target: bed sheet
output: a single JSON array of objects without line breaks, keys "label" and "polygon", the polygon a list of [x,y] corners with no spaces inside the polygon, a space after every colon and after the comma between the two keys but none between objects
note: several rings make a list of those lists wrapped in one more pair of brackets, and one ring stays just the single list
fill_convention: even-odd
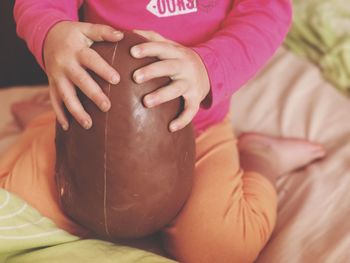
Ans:
[{"label": "bed sheet", "polygon": [[258,263],[289,262],[307,263],[312,262],[349,262],[350,252],[350,120],[350,100],[338,91],[330,84],[322,78],[320,71],[317,67],[285,50],[281,49],[259,75],[233,96],[232,105],[233,118],[232,122],[237,134],[246,131],[256,131],[277,136],[304,138],[324,144],[328,154],[326,158],[321,161],[317,162],[305,169],[282,177],[278,180],[279,208],[277,225],[270,241],[257,260]]},{"label": "bed sheet", "polygon": [[[350,101],[327,82],[323,78],[318,68],[309,62],[281,48],[264,69],[249,83],[233,96],[231,109],[233,127],[237,135],[246,131],[253,131],[278,136],[304,138],[324,144],[327,149],[328,154],[326,158],[311,165],[307,168],[279,178],[278,183],[279,203],[278,222],[271,239],[256,261],[260,263],[287,262],[346,262],[350,256],[350,193],[349,189],[350,181]],[[18,136],[19,130],[10,114],[9,105],[13,102],[40,92],[45,92],[43,86],[30,89],[18,87],[7,90],[0,90],[0,153]]]}]

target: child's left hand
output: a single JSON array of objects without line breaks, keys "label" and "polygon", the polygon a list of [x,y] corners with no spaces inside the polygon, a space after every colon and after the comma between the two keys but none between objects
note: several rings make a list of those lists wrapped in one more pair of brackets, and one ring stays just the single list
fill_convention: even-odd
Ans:
[{"label": "child's left hand", "polygon": [[134,32],[146,38],[149,42],[134,46],[131,50],[132,56],[136,58],[153,57],[158,57],[161,61],[155,62],[134,72],[134,80],[138,83],[142,83],[154,78],[169,76],[173,80],[168,86],[163,87],[144,97],[144,104],[148,107],[153,107],[160,104],[174,99],[178,97],[183,96],[185,103],[184,110],[177,119],[173,120],[170,125],[170,130],[173,132],[181,129],[191,122],[198,111],[201,103],[206,97],[210,90],[210,84],[208,75],[205,67],[201,59],[197,53],[191,49],[181,45],[173,41],[166,39],[157,33],[152,31],[148,31],[134,30]]}]

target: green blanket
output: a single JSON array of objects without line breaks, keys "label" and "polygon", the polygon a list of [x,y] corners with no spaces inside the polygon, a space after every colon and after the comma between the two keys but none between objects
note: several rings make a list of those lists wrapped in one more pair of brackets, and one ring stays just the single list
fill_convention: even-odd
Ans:
[{"label": "green blanket", "polygon": [[318,65],[327,79],[341,90],[350,95],[350,0],[294,0],[294,18],[292,28],[286,40],[285,45],[298,54],[308,58]]},{"label": "green blanket", "polygon": [[95,262],[102,263],[112,262],[129,263],[133,262],[142,263],[168,263],[175,262],[154,254],[141,250],[124,246],[120,246],[107,242],[89,239],[84,240],[70,234],[56,227],[52,221],[40,215],[37,211],[22,200],[14,195],[0,188],[0,262],[13,263],[42,263],[46,262],[55,263],[91,263]]}]

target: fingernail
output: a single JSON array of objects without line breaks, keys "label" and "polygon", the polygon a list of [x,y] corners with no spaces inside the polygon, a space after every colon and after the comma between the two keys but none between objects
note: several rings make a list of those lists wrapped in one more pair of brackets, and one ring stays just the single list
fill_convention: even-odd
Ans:
[{"label": "fingernail", "polygon": [[117,36],[119,38],[123,36],[123,33],[119,31],[114,31],[113,34]]},{"label": "fingernail", "polygon": [[92,124],[89,120],[85,120],[83,123],[83,127],[86,129],[90,129],[92,125]]},{"label": "fingernail", "polygon": [[68,124],[66,123],[65,122],[62,126],[63,130],[66,131],[68,130]]},{"label": "fingernail", "polygon": [[134,78],[137,83],[142,83],[144,79],[144,75],[141,73],[137,72],[134,74]]},{"label": "fingernail", "polygon": [[102,102],[102,103],[100,107],[103,112],[107,112],[109,110],[110,106],[108,102],[106,101]]},{"label": "fingernail", "polygon": [[111,79],[111,84],[118,84],[119,80],[119,76],[117,75],[113,75]]},{"label": "fingernail", "polygon": [[138,58],[140,55],[140,49],[137,47],[135,46],[131,48],[131,52],[132,56],[135,56],[133,57]]},{"label": "fingernail", "polygon": [[170,130],[173,132],[175,132],[178,128],[179,127],[175,124],[171,124],[170,126]]}]

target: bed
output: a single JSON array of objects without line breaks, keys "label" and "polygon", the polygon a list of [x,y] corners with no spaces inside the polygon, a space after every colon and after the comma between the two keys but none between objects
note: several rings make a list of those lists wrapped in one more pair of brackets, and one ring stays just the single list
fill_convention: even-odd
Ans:
[{"label": "bed", "polygon": [[279,208],[277,225],[270,241],[256,262],[262,263],[281,262],[349,262],[350,252],[350,125],[349,117],[350,109],[350,100],[325,80],[316,66],[286,50],[281,49],[265,69],[253,80],[233,97],[232,104],[233,117],[232,122],[237,134],[246,131],[257,131],[278,136],[304,138],[324,144],[327,150],[327,156],[324,160],[314,163],[306,169],[284,176],[278,180]]},{"label": "bed", "polygon": [[[348,262],[350,255],[350,124],[349,118],[350,108],[349,99],[337,90],[325,80],[316,66],[285,49],[281,48],[262,71],[232,98],[232,126],[237,135],[246,131],[255,131],[277,136],[304,138],[324,144],[327,150],[327,158],[314,163],[306,168],[278,178],[278,188],[279,200],[277,225],[269,242],[256,261],[260,263],[287,262]],[[61,262],[67,255],[74,256],[74,262],[94,262],[98,256],[98,262],[111,262],[114,258],[121,262],[172,262],[164,257],[145,251],[93,240],[83,241],[62,232],[61,240],[30,246],[22,246],[12,253],[7,262],[46,262],[50,257],[50,262]],[[39,86],[30,88],[18,87],[0,90],[0,153],[3,153],[7,146],[15,141],[20,131],[10,113],[10,103],[47,91],[47,87]],[[0,194],[0,243],[9,242],[2,239],[1,216],[2,199]],[[0,246],[0,257],[6,254],[2,246]],[[91,246],[97,253],[91,254]],[[71,251],[83,251],[78,254]]]}]

